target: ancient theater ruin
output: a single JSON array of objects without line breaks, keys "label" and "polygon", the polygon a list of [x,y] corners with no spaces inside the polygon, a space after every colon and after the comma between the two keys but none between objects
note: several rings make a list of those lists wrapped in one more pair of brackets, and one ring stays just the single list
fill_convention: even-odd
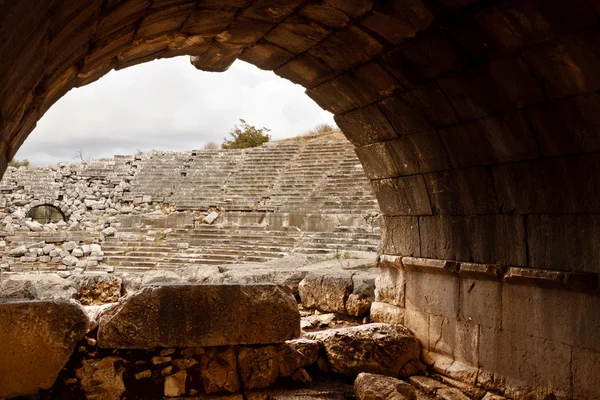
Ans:
[{"label": "ancient theater ruin", "polygon": [[[40,240],[14,248],[7,238],[9,268],[41,270],[52,263],[83,269],[74,291],[57,280],[53,290],[71,291],[81,301],[40,299],[40,285],[33,282],[14,288],[18,298],[0,303],[0,397],[38,394],[43,398],[115,399],[119,398],[322,399],[600,399],[600,195],[600,73],[599,0],[223,0],[5,0],[0,3],[0,164],[2,172],[45,112],[70,89],[92,83],[110,71],[165,57],[188,55],[199,70],[220,72],[239,58],[305,87],[307,95],[331,113],[361,162],[380,209],[378,218],[324,218],[332,225],[309,229],[319,223],[312,206],[269,221],[266,212],[276,198],[263,199],[225,217],[216,203],[175,220],[177,202],[202,203],[203,193],[184,193],[167,184],[130,200],[143,212],[89,226],[116,205],[102,182],[91,197],[79,199],[82,215],[64,208],[63,199],[29,198],[25,189],[7,186],[13,207],[53,206],[66,221],[28,220],[27,210],[2,222],[17,232],[40,233]],[[202,269],[191,266],[184,284],[162,267],[143,283],[121,278],[121,289],[115,290],[116,265],[92,279],[90,273],[110,256],[141,269],[148,268],[139,258],[153,258],[160,243],[193,243],[207,238],[183,240],[188,224],[201,231],[226,221],[230,226],[273,226],[298,249],[320,248],[318,244],[339,243],[340,250],[297,282],[300,312],[288,272],[256,282],[249,270],[271,273],[283,258],[260,255],[263,244],[237,249],[248,257],[247,267],[218,269],[215,273],[237,275],[237,281],[198,284],[206,278]],[[381,234],[374,291],[370,292],[368,260],[343,256],[351,234],[377,234]],[[3,184],[29,178],[33,187],[49,171],[25,172],[6,171]],[[96,242],[66,237],[75,222],[86,232],[97,232]],[[59,183],[80,177],[77,167],[63,167],[70,175],[52,171]],[[183,179],[194,179],[183,167],[198,160],[199,154],[178,160]],[[160,219],[152,208],[162,203],[153,198],[173,201]],[[161,259],[178,261],[187,252],[182,247]],[[124,234],[143,228],[151,236],[125,238]],[[53,225],[55,241],[39,247]],[[313,247],[302,240],[321,235]],[[316,215],[329,214],[323,201]],[[143,246],[147,255],[125,249]],[[56,240],[57,232],[64,232],[66,241]],[[231,205],[244,196],[230,196]]]}]

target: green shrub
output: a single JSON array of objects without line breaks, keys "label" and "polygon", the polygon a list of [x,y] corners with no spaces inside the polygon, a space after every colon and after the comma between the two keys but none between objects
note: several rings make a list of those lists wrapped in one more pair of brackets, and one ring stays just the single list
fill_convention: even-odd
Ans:
[{"label": "green shrub", "polygon": [[14,159],[13,159],[9,162],[9,166],[12,166],[18,168],[22,166],[29,167],[30,165],[30,161],[27,159],[20,160]]},{"label": "green shrub", "polygon": [[270,135],[266,133],[271,130],[266,128],[257,128],[246,123],[246,121],[240,118],[241,126],[237,125],[231,130],[229,134],[233,139],[225,139],[224,143],[220,146],[224,149],[239,149],[255,147],[267,142],[271,139]]}]

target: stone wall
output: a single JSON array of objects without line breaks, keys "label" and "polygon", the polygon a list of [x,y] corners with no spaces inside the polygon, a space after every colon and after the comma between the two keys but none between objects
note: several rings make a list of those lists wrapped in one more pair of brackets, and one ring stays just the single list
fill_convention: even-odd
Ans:
[{"label": "stone wall", "polygon": [[[597,0],[453,0],[337,1],[308,2],[299,0],[209,1],[105,0],[29,2],[7,0],[0,7],[0,23],[5,40],[0,45],[4,68],[0,69],[0,123],[2,135],[2,165],[6,165],[46,110],[71,88],[89,84],[112,70],[163,57],[191,55],[194,66],[207,71],[224,71],[237,57],[306,87],[308,95],[324,108],[336,114],[336,121],[355,147],[372,183],[384,218],[383,254],[402,257],[416,257],[458,265],[474,263],[514,267],[568,277],[580,272],[595,288],[579,299],[582,303],[558,302],[568,291],[542,288],[539,295],[560,313],[578,316],[577,327],[597,320],[599,256],[598,233],[600,142],[597,132],[600,82],[597,72],[600,50],[598,33],[600,6]],[[530,327],[539,306],[529,306],[505,311],[500,329],[493,331],[493,340],[515,343],[509,331],[532,340],[527,347],[506,345],[492,364],[481,356],[476,363],[478,368],[501,376],[528,366],[522,375],[531,388],[541,382],[564,398],[600,398],[598,383],[586,377],[586,371],[597,370],[600,357],[597,347],[576,344],[572,351],[554,352],[556,339],[549,341]],[[435,280],[440,297],[446,285],[456,289],[457,278],[451,274],[434,275],[431,279],[413,275],[405,277],[425,292],[424,282]],[[554,380],[553,372],[536,367],[569,363],[573,379]],[[492,300],[490,310],[504,310],[502,301]],[[550,332],[563,321],[558,317],[543,332]],[[516,286],[502,283],[503,296]],[[453,321],[466,322],[460,314],[452,314]],[[594,328],[593,343],[599,343],[598,329]],[[542,398],[548,394],[542,388],[535,396]],[[527,317],[510,319],[510,313]]]}]

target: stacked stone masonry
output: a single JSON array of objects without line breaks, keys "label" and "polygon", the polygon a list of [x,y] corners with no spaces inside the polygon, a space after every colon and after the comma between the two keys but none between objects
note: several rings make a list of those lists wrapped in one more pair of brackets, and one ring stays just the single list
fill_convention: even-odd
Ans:
[{"label": "stacked stone masonry", "polygon": [[[589,343],[579,331],[574,347],[564,348],[556,337],[547,338],[555,326],[565,325],[558,315],[537,333],[531,331],[537,305],[548,303],[559,315],[577,316],[576,330],[598,317],[599,229],[600,138],[598,134],[600,75],[599,27],[600,3],[596,0],[466,0],[320,1],[282,0],[224,1],[100,0],[39,2],[7,0],[0,7],[2,67],[0,71],[0,127],[2,134],[2,165],[6,166],[43,114],[71,88],[89,84],[110,71],[163,57],[190,55],[193,66],[205,71],[224,71],[238,58],[304,86],[309,96],[325,109],[333,112],[339,126],[356,147],[383,214],[382,249],[383,254],[434,260],[518,268],[566,277],[579,276],[585,283],[582,296],[569,297],[571,288],[564,280],[548,285],[528,284],[529,278],[501,284],[503,297],[486,296],[490,316],[505,307],[505,290],[540,290],[529,303],[505,310],[501,326],[487,332],[480,327],[481,336],[499,344],[504,351],[490,362],[481,356],[476,366],[486,373],[510,374],[504,360],[517,360],[525,366],[520,387],[532,389],[541,381],[551,382],[533,395],[544,399],[552,390],[557,397],[585,399],[600,397],[600,385],[597,380],[600,358],[597,329],[592,329]],[[457,276],[428,272],[405,276],[407,287],[436,296],[456,288]],[[451,324],[464,322],[456,307],[438,310],[431,304],[430,314],[447,317]],[[562,379],[554,380],[554,371],[535,367],[560,365]],[[476,277],[476,286],[486,286],[487,279]],[[577,298],[577,303],[559,300]]]},{"label": "stacked stone masonry", "polygon": [[[3,268],[8,271],[75,269],[139,272],[152,269],[168,269],[193,264],[257,263],[283,257],[291,253],[314,255],[351,251],[376,252],[380,236],[377,203],[352,146],[337,132],[321,138],[305,138],[271,143],[262,147],[242,150],[201,150],[185,152],[155,152],[131,156],[117,156],[112,159],[94,160],[79,164],[61,164],[56,168],[9,168],[0,184],[0,198],[3,244]],[[39,205],[50,205],[60,210],[66,221],[43,224],[30,220],[29,212]]]}]

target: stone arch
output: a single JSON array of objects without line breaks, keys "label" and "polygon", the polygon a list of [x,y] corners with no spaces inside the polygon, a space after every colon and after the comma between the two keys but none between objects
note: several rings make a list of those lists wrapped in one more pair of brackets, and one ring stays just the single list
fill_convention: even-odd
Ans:
[{"label": "stone arch", "polygon": [[56,200],[48,198],[41,198],[31,202],[28,206],[27,213],[28,215],[30,211],[36,207],[47,205],[55,208],[61,213],[63,217],[65,222],[68,222],[68,217],[70,216],[71,212],[67,204],[63,202]]},{"label": "stone arch", "polygon": [[[35,219],[33,215],[34,211],[42,207],[44,208],[48,208],[54,211],[60,215],[62,219],[61,220],[65,222],[67,222],[67,218],[65,214],[62,209],[54,205],[47,203],[41,203],[43,204],[38,204],[30,207],[26,214],[26,218],[30,218]],[[46,219],[45,223],[49,222],[48,221]],[[50,221],[50,222],[54,222],[55,221]]]},{"label": "stone arch", "polygon": [[[109,71],[162,57],[190,55],[196,68],[223,72],[237,57],[306,87],[308,96],[335,114],[337,122],[356,149],[371,180],[383,214],[382,260],[406,272],[403,300],[394,305],[407,310],[405,322],[426,341],[435,332],[431,353],[445,355],[472,367],[466,378],[485,382],[487,372],[499,374],[515,385],[551,388],[568,397],[596,397],[598,389],[574,379],[570,371],[523,372],[513,367],[514,358],[497,356],[500,348],[514,356],[527,347],[537,365],[554,365],[549,354],[561,354],[563,364],[600,365],[598,302],[600,199],[599,75],[600,43],[597,0],[435,0],[355,1],[247,0],[88,0],[24,1],[9,0],[0,5],[0,19],[2,66],[0,70],[0,111],[2,139],[2,171],[45,111],[71,88],[89,84]],[[576,326],[555,337],[555,330],[543,328],[554,321],[542,305],[545,301],[554,310],[566,310],[561,326]],[[435,346],[467,337],[470,341],[463,355]],[[523,282],[537,282],[530,287],[551,287],[546,291],[519,291]],[[413,296],[428,290],[429,304]],[[483,292],[467,291],[473,281]],[[489,304],[490,309],[474,307],[469,304]],[[513,310],[527,310],[522,319]],[[448,333],[433,326],[450,326]],[[537,328],[526,322],[535,318]],[[413,321],[425,320],[425,328]]]}]

